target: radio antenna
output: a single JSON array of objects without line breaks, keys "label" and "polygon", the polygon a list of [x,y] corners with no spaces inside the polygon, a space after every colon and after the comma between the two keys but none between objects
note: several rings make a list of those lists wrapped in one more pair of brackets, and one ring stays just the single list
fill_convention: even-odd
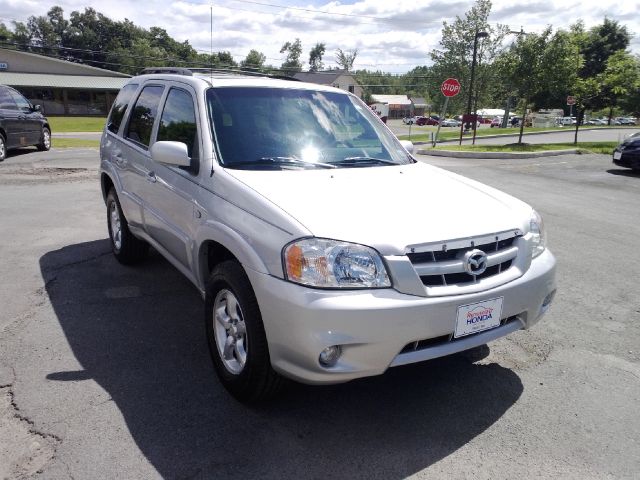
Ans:
[{"label": "radio antenna", "polygon": [[214,66],[213,53],[213,5],[211,2],[210,9],[210,65],[210,71],[211,81],[213,78],[213,70]]}]

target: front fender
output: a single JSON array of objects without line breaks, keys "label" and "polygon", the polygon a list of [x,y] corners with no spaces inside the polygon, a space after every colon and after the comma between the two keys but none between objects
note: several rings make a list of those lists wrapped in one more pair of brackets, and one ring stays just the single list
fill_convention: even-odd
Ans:
[{"label": "front fender", "polygon": [[193,264],[198,265],[197,278],[201,290],[203,290],[208,276],[208,266],[206,260],[206,254],[205,250],[208,241],[212,241],[216,242],[230,251],[243,266],[261,273],[269,274],[267,267],[261,258],[255,250],[244,237],[227,225],[214,220],[208,220],[200,226],[196,233],[197,261]]}]

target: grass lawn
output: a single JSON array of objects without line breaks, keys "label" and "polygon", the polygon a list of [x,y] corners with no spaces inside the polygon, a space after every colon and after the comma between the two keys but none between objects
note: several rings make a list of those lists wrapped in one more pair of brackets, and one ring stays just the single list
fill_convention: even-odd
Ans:
[{"label": "grass lawn", "polygon": [[93,147],[98,148],[100,143],[99,140],[90,140],[70,138],[52,138],[52,148],[68,148],[89,147]]},{"label": "grass lawn", "polygon": [[460,151],[493,152],[533,152],[553,150],[573,149],[577,149],[585,153],[597,153],[610,155],[618,142],[578,142],[578,144],[568,143],[527,144],[489,145],[461,145],[463,146],[454,145],[450,146],[442,145],[435,148],[437,150]]},{"label": "grass lawn", "polygon": [[105,117],[47,117],[49,121],[53,133],[76,132],[101,132],[104,127],[106,119]]}]

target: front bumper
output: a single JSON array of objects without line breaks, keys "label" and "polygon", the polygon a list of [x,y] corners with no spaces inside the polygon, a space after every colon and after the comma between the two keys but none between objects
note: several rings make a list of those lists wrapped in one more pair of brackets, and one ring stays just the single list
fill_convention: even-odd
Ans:
[{"label": "front bumper", "polygon": [[640,151],[636,150],[621,150],[617,149],[613,152],[620,152],[621,156],[619,159],[613,158],[613,163],[618,166],[635,169],[640,169]]},{"label": "front bumper", "polygon": [[[259,304],[268,341],[272,367],[283,375],[304,383],[315,384],[341,383],[357,378],[381,374],[390,367],[444,356],[481,345],[519,329],[528,328],[538,322],[549,306],[542,303],[555,291],[555,257],[547,250],[532,262],[525,274],[517,279],[495,288],[478,293],[441,297],[420,297],[400,293],[393,289],[344,291],[311,289],[251,270],[247,271]],[[510,322],[490,330],[449,341],[455,327],[457,306],[504,296],[502,317]],[[329,368],[322,367],[317,359],[324,348],[340,344],[343,353],[336,365]],[[444,341],[416,350],[401,352],[409,343],[442,337]]]}]

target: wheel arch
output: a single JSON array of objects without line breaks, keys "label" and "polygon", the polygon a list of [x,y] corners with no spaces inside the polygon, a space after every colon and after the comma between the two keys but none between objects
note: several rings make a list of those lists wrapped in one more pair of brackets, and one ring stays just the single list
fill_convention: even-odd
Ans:
[{"label": "wheel arch", "polygon": [[101,175],[101,179],[100,181],[103,200],[106,203],[107,194],[111,188],[115,188],[115,184],[111,177],[106,173],[102,171]]},{"label": "wheel arch", "polygon": [[201,231],[198,236],[197,263],[197,275],[198,281],[203,288],[209,277],[212,270],[220,263],[227,260],[235,260],[239,262],[244,269],[249,268],[260,272],[267,273],[267,269],[263,261],[257,253],[239,234],[223,224],[215,223],[208,223],[206,228]]}]

